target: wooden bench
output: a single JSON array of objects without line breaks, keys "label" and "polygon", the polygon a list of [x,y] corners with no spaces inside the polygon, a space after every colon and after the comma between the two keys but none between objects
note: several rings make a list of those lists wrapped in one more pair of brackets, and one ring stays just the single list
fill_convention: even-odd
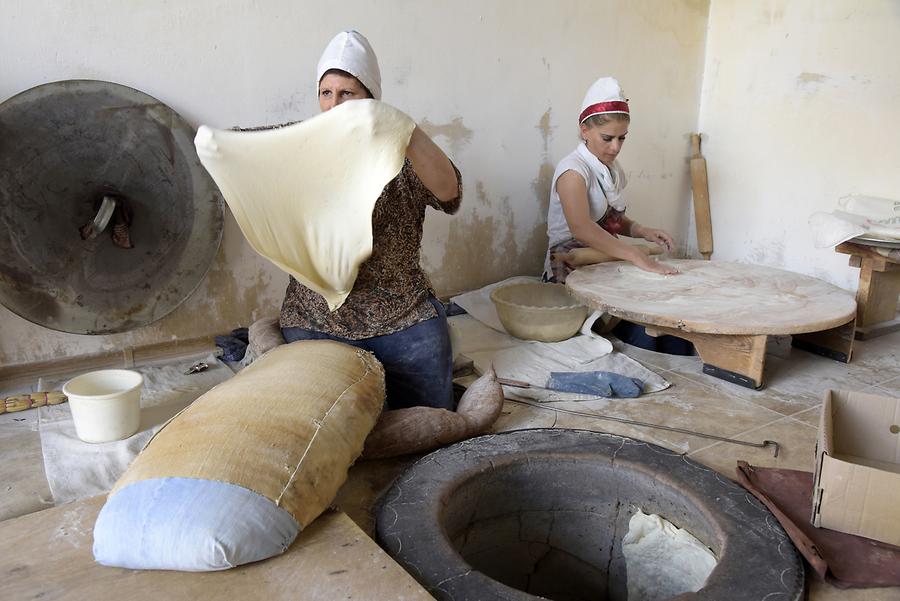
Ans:
[{"label": "wooden bench", "polygon": [[86,601],[194,601],[223,599],[273,601],[334,601],[340,599],[377,600],[433,600],[431,596],[343,513],[326,512],[305,529],[285,554],[264,561],[219,572],[192,573],[169,571],[143,571],[106,567],[95,563],[92,556],[93,526],[105,497],[99,496],[0,522],[0,600],[19,601],[29,599]]},{"label": "wooden bench", "polygon": [[856,298],[858,307],[856,339],[869,339],[895,331],[900,330],[900,321],[897,317],[898,301],[900,294],[900,262],[881,255],[871,248],[860,243],[844,242],[835,248],[836,252],[850,255],[849,265],[860,268],[859,283]]}]

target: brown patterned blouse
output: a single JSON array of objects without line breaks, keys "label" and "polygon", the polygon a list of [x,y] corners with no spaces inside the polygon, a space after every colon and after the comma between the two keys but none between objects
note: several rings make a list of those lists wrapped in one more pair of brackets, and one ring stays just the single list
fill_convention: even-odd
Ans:
[{"label": "brown patterned blouse", "polygon": [[451,214],[459,209],[462,194],[461,177],[454,164],[458,185],[457,199],[442,203],[428,190],[415,173],[407,158],[400,173],[386,185],[373,210],[373,251],[371,257],[361,264],[356,281],[344,304],[332,313],[322,296],[301,284],[294,278],[290,278],[280,316],[280,327],[297,327],[355,340],[394,333],[435,316],[437,312],[427,299],[435,292],[420,265],[420,250],[426,206]]}]

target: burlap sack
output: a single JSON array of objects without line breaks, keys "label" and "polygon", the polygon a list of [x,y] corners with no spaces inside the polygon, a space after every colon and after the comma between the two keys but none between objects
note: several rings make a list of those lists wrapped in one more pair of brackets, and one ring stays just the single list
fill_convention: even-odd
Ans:
[{"label": "burlap sack", "polygon": [[384,400],[384,375],[382,365],[369,353],[334,341],[317,340],[292,343],[273,349],[232,378],[209,391],[165,425],[154,437],[114,487],[111,496],[135,482],[157,478],[192,478],[221,481],[244,487],[267,498],[290,513],[302,529],[326,509],[347,477],[347,470],[362,452],[364,441],[378,419]]}]

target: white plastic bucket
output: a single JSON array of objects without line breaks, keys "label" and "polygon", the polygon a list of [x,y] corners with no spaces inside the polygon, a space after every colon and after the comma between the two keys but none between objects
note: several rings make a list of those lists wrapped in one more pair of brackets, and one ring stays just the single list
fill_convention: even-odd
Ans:
[{"label": "white plastic bucket", "polygon": [[68,381],[63,387],[63,392],[67,396],[77,435],[81,440],[91,443],[100,443],[125,439],[137,431],[140,423],[140,394],[143,383],[143,375],[135,371],[119,369],[93,371],[76,377]]}]

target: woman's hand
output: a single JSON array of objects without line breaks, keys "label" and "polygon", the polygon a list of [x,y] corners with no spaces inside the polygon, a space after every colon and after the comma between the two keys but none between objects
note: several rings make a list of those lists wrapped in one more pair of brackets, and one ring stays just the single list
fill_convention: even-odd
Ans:
[{"label": "woman's hand", "polygon": [[[626,244],[606,231],[593,220],[590,214],[586,183],[582,176],[572,171],[566,171],[557,180],[556,186],[566,220],[573,237],[588,246],[618,259],[628,261],[643,270],[666,275],[678,273],[676,269],[659,263],[650,257],[636,246]],[[661,230],[651,230],[654,236],[661,236],[662,244],[668,243],[673,246],[671,237]],[[638,224],[627,221],[631,237],[636,237],[642,228]],[[659,238],[655,237],[651,241],[655,241]]]},{"label": "woman's hand", "polygon": [[631,262],[642,270],[663,275],[672,275],[680,273],[677,269],[659,262],[647,255],[641,254],[642,256]]},{"label": "woman's hand", "polygon": [[638,238],[642,238],[650,242],[655,243],[663,247],[670,252],[674,249],[674,241],[668,233],[661,229],[645,227],[635,223],[631,229],[631,237]]}]

